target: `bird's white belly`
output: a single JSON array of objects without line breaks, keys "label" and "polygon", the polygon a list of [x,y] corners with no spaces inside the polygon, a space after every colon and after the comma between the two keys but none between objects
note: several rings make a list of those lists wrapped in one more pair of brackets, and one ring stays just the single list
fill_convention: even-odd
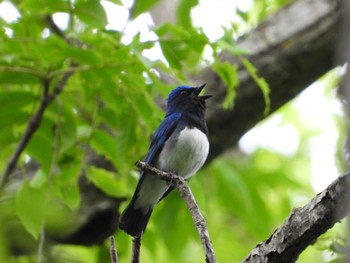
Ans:
[{"label": "bird's white belly", "polygon": [[[159,156],[156,167],[161,170],[174,173],[185,178],[189,178],[197,172],[203,165],[207,157],[209,150],[209,143],[206,135],[198,129],[194,128],[193,129],[185,128],[175,137],[174,135],[167,140]],[[136,203],[136,206],[145,209],[151,209],[158,202],[169,187],[168,183],[153,176],[148,175],[142,183],[139,194],[143,198],[139,198]]]},{"label": "bird's white belly", "polygon": [[188,128],[184,128],[177,137],[169,138],[165,144],[159,156],[158,161],[156,165],[159,169],[169,172],[173,172],[180,176],[187,178],[191,177],[195,173],[201,168],[205,161],[207,157],[209,150],[209,143],[206,135],[200,130],[195,128],[192,129]]}]

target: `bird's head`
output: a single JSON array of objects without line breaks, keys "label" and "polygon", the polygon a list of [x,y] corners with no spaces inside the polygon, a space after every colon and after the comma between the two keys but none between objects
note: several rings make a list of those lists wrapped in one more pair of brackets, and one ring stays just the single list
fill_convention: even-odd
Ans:
[{"label": "bird's head", "polygon": [[206,106],[205,100],[211,97],[211,95],[205,95],[201,96],[199,95],[205,86],[207,84],[204,84],[198,87],[184,86],[179,86],[172,90],[169,95],[167,101],[167,115],[175,112],[186,113],[204,114]]}]

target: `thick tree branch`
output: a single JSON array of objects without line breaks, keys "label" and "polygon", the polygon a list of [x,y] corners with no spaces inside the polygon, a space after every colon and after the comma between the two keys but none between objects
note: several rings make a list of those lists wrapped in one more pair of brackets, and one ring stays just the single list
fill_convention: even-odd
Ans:
[{"label": "thick tree branch", "polygon": [[176,187],[180,195],[185,202],[190,212],[196,228],[199,235],[201,239],[206,258],[206,263],[215,263],[216,261],[215,253],[214,252],[205,220],[199,209],[192,193],[187,183],[184,178],[176,175],[159,170],[143,162],[139,161],[135,165],[142,170],[146,171],[151,174],[160,178],[161,179],[166,181]]},{"label": "thick tree branch", "polygon": [[[255,29],[238,39],[237,46],[252,53],[247,57],[257,69],[259,76],[264,77],[270,87],[271,113],[292,99],[324,74],[338,65],[343,65],[347,59],[343,56],[338,56],[336,61],[334,61],[336,51],[335,47],[338,41],[339,25],[342,18],[347,16],[340,5],[348,0],[296,0],[261,22]],[[211,150],[209,154],[208,162],[236,144],[238,140],[250,129],[264,118],[264,100],[260,90],[255,82],[241,63],[238,58],[229,53],[225,53],[218,59],[238,65],[239,86],[234,108],[230,110],[223,110],[221,105],[226,94],[226,87],[216,72],[209,68],[205,69],[198,75],[192,77],[192,83],[207,83],[206,88],[209,94],[214,94],[213,98],[209,100],[207,122],[210,133]],[[172,6],[175,11],[177,5],[176,1],[162,0],[160,8],[155,7],[150,13],[157,23],[164,22],[174,22],[173,17],[162,14],[162,6]]]},{"label": "thick tree branch", "polygon": [[320,193],[307,204],[305,206],[293,210],[285,221],[267,240],[259,244],[251,252],[243,262],[246,263],[261,263],[294,262],[303,250],[313,243],[321,235],[350,213],[350,172],[347,172],[346,174],[338,178],[326,189]]},{"label": "thick tree branch", "polygon": [[[258,75],[266,79],[270,87],[271,113],[295,97],[308,86],[337,65],[342,65],[346,61],[341,57],[334,63],[335,51],[334,47],[337,41],[339,22],[341,18],[340,5],[343,0],[297,0],[269,17],[250,32],[238,40],[237,45],[241,48],[249,50],[253,53],[247,57],[258,70]],[[238,64],[239,87],[237,91],[234,108],[230,110],[223,110],[221,104],[226,94],[226,87],[217,74],[210,69],[205,70],[192,81],[196,83],[207,82],[207,93],[215,96],[208,102],[208,111],[207,122],[210,133],[211,148],[208,160],[209,161],[233,146],[235,146],[242,135],[264,118],[264,100],[261,92],[247,71],[237,58],[228,53],[222,55],[221,60]]]},{"label": "thick tree branch", "polygon": [[[344,19],[343,20],[340,27],[340,32],[342,32],[339,37],[337,44],[336,54],[338,59],[341,58],[345,58],[347,61],[347,70],[340,85],[338,89],[338,94],[343,105],[343,109],[347,117],[347,123],[348,127],[347,136],[344,146],[344,159],[346,163],[350,166],[350,37],[349,33],[350,23],[350,1],[344,1],[342,4],[342,11]],[[349,256],[349,263],[350,261],[350,254]]]}]

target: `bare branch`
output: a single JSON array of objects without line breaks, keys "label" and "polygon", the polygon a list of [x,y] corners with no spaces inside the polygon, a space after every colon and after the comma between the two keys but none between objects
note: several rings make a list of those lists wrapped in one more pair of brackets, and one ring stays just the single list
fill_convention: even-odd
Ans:
[{"label": "bare branch", "polygon": [[293,210],[281,226],[265,241],[257,245],[243,261],[245,263],[256,263],[295,262],[302,251],[312,244],[321,235],[350,213],[350,172],[338,178],[323,191],[321,192],[307,204],[305,206]]},{"label": "bare branch", "polygon": [[199,235],[201,239],[203,248],[205,253],[207,263],[215,263],[216,261],[215,253],[214,252],[205,220],[202,214],[187,183],[184,178],[171,173],[164,172],[145,163],[138,160],[135,165],[139,168],[172,184],[176,187],[183,200],[184,200],[190,212],[196,228]]},{"label": "bare branch", "polygon": [[134,236],[132,240],[132,254],[131,263],[139,263],[140,255],[141,243],[142,235],[138,236]]},{"label": "bare branch", "polygon": [[117,250],[116,248],[114,236],[110,236],[110,253],[111,263],[118,263],[118,259]]},{"label": "bare branch", "polygon": [[51,31],[59,37],[63,39],[67,44],[71,44],[71,41],[67,38],[62,30],[57,26],[53,20],[53,19],[51,15],[47,15],[45,18],[45,20],[47,24]]}]

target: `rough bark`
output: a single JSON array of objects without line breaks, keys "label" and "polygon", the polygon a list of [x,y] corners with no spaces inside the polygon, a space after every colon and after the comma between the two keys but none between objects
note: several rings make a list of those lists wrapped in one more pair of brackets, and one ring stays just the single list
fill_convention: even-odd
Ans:
[{"label": "rough bark", "polygon": [[334,181],[328,188],[320,193],[307,204],[305,206],[293,210],[281,226],[265,241],[257,245],[251,252],[243,262],[246,263],[260,263],[295,262],[298,257],[303,250],[310,245],[322,234],[332,227],[336,223],[345,217],[350,212],[350,171]]},{"label": "rough bark", "polygon": [[342,13],[344,18],[340,26],[340,31],[341,33],[338,39],[336,53],[336,59],[339,60],[344,59],[348,62],[347,70],[343,79],[339,87],[338,92],[340,99],[344,106],[343,108],[345,113],[347,116],[348,132],[346,141],[344,147],[344,159],[348,166],[350,166],[350,69],[349,65],[350,61],[350,36],[349,32],[350,24],[350,1],[343,1],[342,6]]}]

